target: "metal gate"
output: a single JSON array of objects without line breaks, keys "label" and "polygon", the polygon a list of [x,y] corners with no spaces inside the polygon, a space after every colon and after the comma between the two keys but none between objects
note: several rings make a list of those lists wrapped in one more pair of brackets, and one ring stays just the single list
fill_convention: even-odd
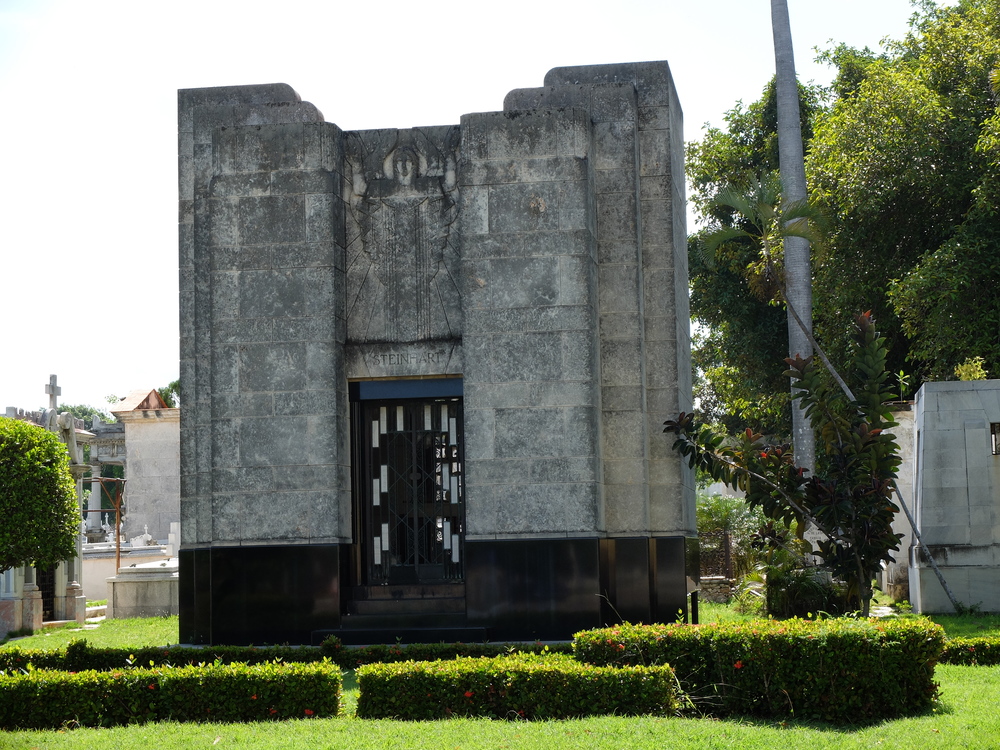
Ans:
[{"label": "metal gate", "polygon": [[362,561],[367,584],[399,584],[461,581],[463,577],[463,545],[465,520],[462,442],[462,403],[460,397],[428,400],[400,399],[385,401],[363,401],[356,405],[359,424],[355,433],[363,448],[354,454],[362,459],[356,489],[360,496],[360,508],[356,506],[362,521]]}]

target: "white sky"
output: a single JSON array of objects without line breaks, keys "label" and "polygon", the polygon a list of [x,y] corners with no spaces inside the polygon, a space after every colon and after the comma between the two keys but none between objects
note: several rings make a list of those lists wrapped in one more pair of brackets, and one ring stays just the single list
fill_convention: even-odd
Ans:
[{"label": "white sky", "polygon": [[[0,139],[4,169],[0,195],[0,405],[34,409],[48,404],[43,385],[57,372],[64,402],[106,406],[105,396],[164,385],[178,376],[176,204],[176,89],[284,81],[344,130],[457,124],[462,113],[499,110],[509,89],[538,86],[551,67],[664,59],[670,63],[684,112],[686,140],[699,139],[704,122],[722,125],[722,114],[738,100],[755,101],[774,69],[768,0],[607,0],[420,3],[410,0],[281,0],[175,0],[165,3],[111,0],[0,0]],[[813,48],[833,41],[876,48],[884,37],[901,38],[912,10],[909,0],[788,0],[799,78],[827,84],[833,72],[813,63]]]}]

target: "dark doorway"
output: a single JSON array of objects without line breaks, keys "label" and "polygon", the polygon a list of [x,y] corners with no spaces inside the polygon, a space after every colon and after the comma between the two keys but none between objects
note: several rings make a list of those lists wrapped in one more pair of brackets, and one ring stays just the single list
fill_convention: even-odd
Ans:
[{"label": "dark doorway", "polygon": [[35,574],[36,578],[36,584],[40,590],[42,603],[43,617],[42,615],[43,622],[54,621],[55,595],[55,580],[56,566],[45,569],[36,568]]},{"label": "dark doorway", "polygon": [[[354,488],[355,518],[359,520],[360,581],[361,585],[458,583],[464,581],[464,541],[465,519],[461,396],[443,396],[435,398],[377,398],[356,401],[353,405],[355,451]],[[404,380],[398,395],[408,395]]]}]

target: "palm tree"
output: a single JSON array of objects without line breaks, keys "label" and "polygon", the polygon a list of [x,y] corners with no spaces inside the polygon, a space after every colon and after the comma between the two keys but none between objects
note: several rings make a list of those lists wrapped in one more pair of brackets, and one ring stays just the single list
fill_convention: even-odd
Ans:
[{"label": "palm tree", "polygon": [[[777,123],[779,152],[779,168],[783,187],[782,200],[786,206],[804,203],[807,197],[799,107],[799,93],[795,71],[792,41],[786,0],[771,0],[772,27],[776,66]],[[785,293],[788,311],[789,356],[793,358],[797,355],[807,357],[811,353],[812,308],[810,247],[808,238],[789,234],[784,242]],[[793,399],[792,405],[794,454],[797,465],[811,470],[815,469],[815,440],[812,430],[798,399]]]},{"label": "palm tree", "polygon": [[[824,220],[820,211],[806,200],[792,201],[785,199],[781,179],[773,174],[762,178],[760,182],[746,187],[727,187],[720,191],[712,201],[713,206],[730,208],[734,215],[734,225],[721,227],[702,236],[702,248],[706,265],[715,266],[717,253],[728,243],[741,239],[748,240],[758,251],[758,259],[749,265],[744,272],[750,289],[762,300],[788,303],[788,244],[794,240],[802,240],[806,245],[820,243]],[[807,324],[794,304],[789,307],[789,316],[801,334]],[[797,349],[798,353],[804,357],[814,348],[811,333],[806,333],[806,349]]]}]

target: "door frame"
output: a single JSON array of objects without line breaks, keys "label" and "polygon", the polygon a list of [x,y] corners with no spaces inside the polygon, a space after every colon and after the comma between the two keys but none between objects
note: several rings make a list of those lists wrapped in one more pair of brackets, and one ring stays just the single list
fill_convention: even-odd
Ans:
[{"label": "door frame", "polygon": [[[459,583],[464,580],[464,540],[465,530],[462,378],[436,378],[362,381],[350,382],[352,513],[354,542],[351,568],[354,585]],[[420,451],[415,442],[431,440],[438,464],[429,468],[435,483],[434,499],[429,503],[416,499],[427,491],[416,483],[426,481],[428,467],[425,462],[409,463],[402,471],[395,461],[391,470],[384,468],[393,460],[381,451],[388,451],[391,440],[397,449]],[[403,534],[412,553],[412,565],[390,566]],[[383,491],[376,500],[374,483],[386,481],[387,475],[394,477],[392,496]],[[420,556],[421,544],[429,557],[433,545],[434,559],[441,558],[439,566]],[[401,432],[396,422],[398,408],[406,415],[405,430]],[[442,425],[440,407],[446,405],[452,423]],[[425,409],[430,404],[433,429],[425,429]],[[401,502],[414,517],[412,522],[399,513]],[[442,511],[429,527],[427,512]],[[406,477],[413,476],[412,494],[407,495]],[[376,520],[392,526],[387,537],[385,525],[375,530]],[[420,567],[424,564],[428,577],[421,580]],[[373,434],[372,421],[380,425],[378,434]]]}]

